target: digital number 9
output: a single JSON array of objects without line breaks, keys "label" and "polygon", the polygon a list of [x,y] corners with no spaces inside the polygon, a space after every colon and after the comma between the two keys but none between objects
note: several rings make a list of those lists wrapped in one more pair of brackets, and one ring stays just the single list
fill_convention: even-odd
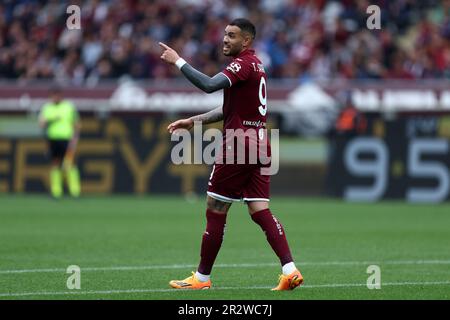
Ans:
[{"label": "digital number 9", "polygon": [[[383,141],[375,138],[356,138],[350,142],[345,151],[344,158],[344,162],[349,172],[359,177],[372,177],[374,181],[372,185],[366,186],[349,186],[345,189],[344,194],[345,199],[349,200],[364,201],[375,201],[381,198],[384,194],[386,190],[388,179],[387,173],[388,171],[388,151]],[[358,158],[361,153],[370,153],[374,155],[374,160],[362,160]]]}]

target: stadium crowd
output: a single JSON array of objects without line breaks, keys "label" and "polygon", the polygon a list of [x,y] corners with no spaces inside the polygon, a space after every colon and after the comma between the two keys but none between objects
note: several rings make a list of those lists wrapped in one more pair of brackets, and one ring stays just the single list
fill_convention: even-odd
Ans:
[{"label": "stadium crowd", "polygon": [[[450,78],[450,0],[381,0],[377,1],[355,0],[330,1],[322,0],[252,0],[248,1],[236,0],[215,1],[211,0],[85,0],[73,1],[5,0],[0,2],[0,78],[28,80],[48,78],[76,85],[127,75],[137,79],[158,79],[180,76],[175,67],[171,68],[160,62],[160,48],[157,42],[162,41],[173,47],[188,61],[211,76],[222,69],[228,60],[221,52],[224,26],[233,18],[246,17],[253,21],[257,28],[255,47],[271,77],[280,78],[348,79],[383,78],[405,79]],[[366,25],[367,18],[366,7],[376,3],[381,9],[381,30],[369,30]],[[65,26],[69,14],[65,12],[69,4],[77,4],[81,9],[81,30],[70,30]]]}]

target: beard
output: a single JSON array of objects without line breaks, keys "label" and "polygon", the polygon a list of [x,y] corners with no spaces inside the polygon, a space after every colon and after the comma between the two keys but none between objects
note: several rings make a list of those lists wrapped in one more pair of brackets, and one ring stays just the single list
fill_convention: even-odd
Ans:
[{"label": "beard", "polygon": [[226,49],[229,51],[227,51],[223,50],[223,54],[226,56],[234,56],[238,54],[240,50],[239,50],[236,48],[230,47]]}]

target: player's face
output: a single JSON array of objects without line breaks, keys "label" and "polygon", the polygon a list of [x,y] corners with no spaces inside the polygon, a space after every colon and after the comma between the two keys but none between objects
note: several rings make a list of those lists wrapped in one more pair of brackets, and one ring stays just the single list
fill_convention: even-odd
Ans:
[{"label": "player's face", "polygon": [[50,97],[53,102],[55,103],[59,103],[62,99],[62,97],[60,93],[59,92],[56,92],[52,93]]},{"label": "player's face", "polygon": [[228,25],[225,29],[225,33],[223,41],[223,54],[226,56],[236,56],[242,51],[243,47],[244,38],[242,34],[242,32],[240,28],[236,26],[232,26]]}]

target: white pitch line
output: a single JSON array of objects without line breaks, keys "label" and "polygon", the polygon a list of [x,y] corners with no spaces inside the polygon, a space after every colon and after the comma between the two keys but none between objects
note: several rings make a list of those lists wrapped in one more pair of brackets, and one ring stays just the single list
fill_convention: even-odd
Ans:
[{"label": "white pitch line", "polygon": [[[117,294],[149,293],[171,292],[176,293],[189,290],[161,289],[130,289],[126,290],[111,290],[89,291],[79,291],[41,292],[32,292],[10,293],[0,293],[0,297],[12,297],[58,295],[87,295],[96,294],[100,295]],[[441,282],[393,282],[381,283],[381,287],[386,286],[417,286],[440,285],[450,285],[450,281],[443,281]],[[305,285],[301,286],[301,289],[319,288],[336,288],[359,287],[364,287],[368,285],[365,283],[346,283],[342,284],[331,284],[309,285]],[[267,290],[272,288],[274,286],[248,286],[246,287],[213,287],[210,291],[233,290]]]},{"label": "white pitch line", "polygon": [[[84,271],[130,271],[137,270],[135,271],[144,270],[172,269],[196,268],[199,265],[187,264],[184,265],[180,264],[176,264],[172,265],[160,265],[138,266],[124,266],[102,267],[82,267],[81,270]],[[14,274],[21,273],[60,272],[66,272],[66,270],[61,268],[49,268],[47,269],[30,269],[8,270],[0,270],[0,274]],[[218,264],[214,267],[231,268],[241,267],[243,268],[254,267],[258,267],[275,266],[280,265],[277,263],[263,263],[259,264]]]},{"label": "white pitch line", "polygon": [[[308,265],[317,266],[349,265],[367,265],[376,264],[381,265],[385,264],[396,265],[418,265],[422,264],[426,265],[439,264],[445,265],[450,264],[450,260],[400,260],[398,261],[342,261],[308,262],[299,262],[297,263],[299,267]],[[169,269],[175,269],[196,268],[198,265],[188,264],[173,264],[171,265],[159,265],[137,266],[123,266],[101,267],[81,267],[81,271],[129,271]],[[65,273],[67,269],[59,268],[44,268],[42,269],[22,269],[0,270],[0,274],[42,273],[62,272]],[[218,264],[214,267],[223,268],[247,268],[264,267],[279,266],[279,263],[245,263],[241,264]]]}]

